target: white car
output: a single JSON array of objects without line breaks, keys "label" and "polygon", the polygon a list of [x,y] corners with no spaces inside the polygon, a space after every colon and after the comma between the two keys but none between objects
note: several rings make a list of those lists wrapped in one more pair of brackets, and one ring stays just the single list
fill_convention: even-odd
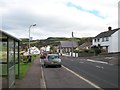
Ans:
[{"label": "white car", "polygon": [[61,60],[58,54],[47,54],[46,59],[44,59],[44,65],[45,67],[50,66],[57,66],[61,67]]}]

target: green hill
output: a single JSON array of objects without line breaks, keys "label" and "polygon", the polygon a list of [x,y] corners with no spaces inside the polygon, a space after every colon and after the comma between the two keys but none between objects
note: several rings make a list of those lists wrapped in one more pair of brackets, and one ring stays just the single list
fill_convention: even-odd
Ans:
[{"label": "green hill", "polygon": [[[60,41],[72,41],[73,38],[73,42],[74,41],[78,42],[79,46],[80,45],[86,42],[91,42],[92,41],[92,37],[78,38],[74,37],[74,38],[59,37],[48,37],[47,39],[37,40],[33,40],[30,42],[31,44],[31,46],[37,46],[39,48],[43,46],[48,46],[46,45],[54,46],[58,46]],[[26,39],[22,38],[21,40],[22,40],[21,44],[21,48],[23,46],[24,48],[26,44],[27,46],[29,41],[27,40],[29,39],[24,38]]]}]

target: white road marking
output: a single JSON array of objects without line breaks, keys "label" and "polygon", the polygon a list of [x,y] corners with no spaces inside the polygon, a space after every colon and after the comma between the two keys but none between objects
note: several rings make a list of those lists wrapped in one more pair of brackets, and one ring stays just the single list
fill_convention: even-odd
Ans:
[{"label": "white road marking", "polygon": [[108,62],[99,61],[88,59],[86,60],[89,61],[99,63],[108,64]]},{"label": "white road marking", "polygon": [[104,69],[104,67],[100,66],[95,66],[98,68]]},{"label": "white road marking", "polygon": [[115,57],[105,57],[105,59],[115,59]]},{"label": "white road marking", "polygon": [[70,58],[70,55],[64,54],[61,55],[65,56],[69,56]]},{"label": "white road marking", "polygon": [[43,71],[42,65],[41,67],[41,73],[42,75],[40,79],[40,85],[41,87],[39,88],[42,88],[46,90],[46,85],[44,76]]},{"label": "white road marking", "polygon": [[85,63],[83,62],[78,62],[81,63]]},{"label": "white road marking", "polygon": [[71,73],[75,75],[79,78],[83,80],[91,85],[96,88],[100,90],[104,90],[98,86],[90,81],[81,76],[73,71],[62,65],[62,67],[71,72]]}]

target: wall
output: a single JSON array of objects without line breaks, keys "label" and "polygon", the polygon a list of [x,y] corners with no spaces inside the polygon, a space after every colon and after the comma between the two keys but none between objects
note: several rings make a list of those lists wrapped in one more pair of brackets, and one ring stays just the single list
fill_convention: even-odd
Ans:
[{"label": "wall", "polygon": [[118,52],[118,31],[115,32],[115,33],[111,35],[110,50],[109,52],[112,53]]},{"label": "wall", "polygon": [[118,31],[118,52],[120,52],[120,28]]}]

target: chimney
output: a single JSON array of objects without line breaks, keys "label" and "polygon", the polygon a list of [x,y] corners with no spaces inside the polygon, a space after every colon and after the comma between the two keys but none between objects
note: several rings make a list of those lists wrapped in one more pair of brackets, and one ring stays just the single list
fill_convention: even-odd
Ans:
[{"label": "chimney", "polygon": [[108,31],[111,31],[112,29],[113,28],[109,26],[108,29]]}]

